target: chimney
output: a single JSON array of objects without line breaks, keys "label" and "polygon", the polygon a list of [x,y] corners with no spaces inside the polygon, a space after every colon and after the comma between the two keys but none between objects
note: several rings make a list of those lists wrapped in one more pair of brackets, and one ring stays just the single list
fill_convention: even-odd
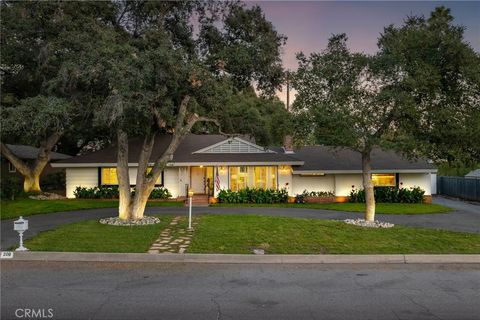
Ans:
[{"label": "chimney", "polygon": [[290,154],[294,153],[293,146],[293,137],[290,135],[285,135],[283,139],[283,147],[284,153],[289,154]]}]

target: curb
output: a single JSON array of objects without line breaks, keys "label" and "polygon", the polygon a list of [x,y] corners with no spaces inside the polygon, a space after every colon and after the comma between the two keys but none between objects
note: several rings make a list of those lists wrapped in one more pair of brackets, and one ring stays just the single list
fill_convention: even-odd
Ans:
[{"label": "curb", "polygon": [[422,255],[405,255],[401,254],[387,255],[261,255],[239,254],[158,254],[136,253],[87,253],[65,252],[13,252],[13,257],[7,258],[1,258],[2,262],[9,261],[33,261],[56,262],[106,262],[129,263],[197,263],[236,264],[480,264],[480,254]]}]

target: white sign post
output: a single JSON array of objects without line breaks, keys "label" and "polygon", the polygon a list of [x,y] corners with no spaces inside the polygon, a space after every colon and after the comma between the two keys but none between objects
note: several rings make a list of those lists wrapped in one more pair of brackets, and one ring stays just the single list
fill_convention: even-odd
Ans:
[{"label": "white sign post", "polygon": [[27,248],[23,246],[23,234],[27,229],[28,231],[28,220],[23,219],[23,218],[21,215],[20,218],[18,220],[14,221],[14,230],[18,232],[19,234],[20,240],[20,244],[16,251],[28,251],[28,249]]},{"label": "white sign post", "polygon": [[192,230],[192,201],[194,193],[192,189],[190,189],[188,190],[189,204],[189,223],[188,230]]}]

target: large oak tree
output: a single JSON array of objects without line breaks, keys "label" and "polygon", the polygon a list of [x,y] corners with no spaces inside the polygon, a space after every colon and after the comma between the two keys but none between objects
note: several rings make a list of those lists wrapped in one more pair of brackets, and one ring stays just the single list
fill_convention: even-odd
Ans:
[{"label": "large oak tree", "polygon": [[[267,21],[258,7],[248,9],[236,2],[177,1],[173,2],[135,1],[116,2],[116,22],[110,27],[106,27],[94,43],[86,44],[82,54],[77,57],[79,64],[73,65],[69,73],[75,75],[74,81],[86,86],[95,86],[103,89],[104,103],[99,104],[96,113],[96,123],[115,133],[117,148],[117,172],[120,199],[119,217],[123,219],[142,219],[147,200],[159,177],[184,137],[196,126],[204,126],[205,122],[214,123],[218,128],[232,96],[249,90],[253,83],[262,95],[269,96],[281,85],[283,72],[280,61],[280,48],[286,38],[276,33],[272,24]],[[139,155],[137,176],[134,183],[129,179],[129,160],[128,139],[135,136],[143,138],[142,150]],[[158,134],[168,134],[172,138],[164,153],[155,159],[151,158],[153,145]],[[132,196],[130,184],[135,184],[135,192]]]},{"label": "large oak tree", "polygon": [[[85,128],[89,122],[89,107],[95,99],[95,88],[83,88],[70,81],[70,75],[66,73],[68,66],[77,64],[77,56],[83,49],[83,43],[95,41],[99,29],[110,23],[114,17],[114,7],[111,3],[79,2],[19,2],[1,1],[1,31],[2,63],[0,67],[2,80],[1,91],[2,112],[1,117],[2,135],[0,143],[2,156],[9,160],[24,177],[24,191],[40,192],[40,175],[50,159],[50,153],[65,134],[74,130],[88,132]],[[30,163],[18,158],[8,147],[6,142],[27,144],[38,147],[37,159]]]}]

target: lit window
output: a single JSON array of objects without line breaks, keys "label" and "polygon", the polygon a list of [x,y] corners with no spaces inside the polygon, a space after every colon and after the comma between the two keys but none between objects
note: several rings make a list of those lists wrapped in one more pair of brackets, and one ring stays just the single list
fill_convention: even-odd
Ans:
[{"label": "lit window", "polygon": [[254,167],[254,174],[255,188],[264,189],[266,189],[267,181],[267,168],[269,167]]},{"label": "lit window", "polygon": [[372,174],[372,181],[374,186],[396,186],[396,181],[395,174]]},{"label": "lit window", "polygon": [[[117,172],[116,167],[111,167],[113,168],[101,168],[101,184],[104,185],[118,185]],[[162,180],[162,175],[160,175],[156,183],[156,185],[162,185],[163,181]],[[152,169],[153,168],[149,167],[147,169],[147,173],[149,173]],[[134,181],[130,181],[131,183],[133,182],[134,184]]]},{"label": "lit window", "polygon": [[102,168],[101,171],[101,183],[104,185],[118,185],[117,173],[116,168]]},{"label": "lit window", "polygon": [[244,166],[240,166],[242,167],[230,167],[230,188],[232,191],[236,191],[244,189],[248,187],[248,167]]},{"label": "lit window", "polygon": [[16,171],[16,167],[10,162],[8,162],[8,169],[10,173],[15,173]]}]

